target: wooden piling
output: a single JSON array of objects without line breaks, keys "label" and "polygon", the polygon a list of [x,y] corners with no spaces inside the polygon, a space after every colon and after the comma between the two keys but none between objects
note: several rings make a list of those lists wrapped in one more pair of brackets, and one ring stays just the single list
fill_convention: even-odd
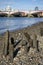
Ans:
[{"label": "wooden piling", "polygon": [[6,57],[9,53],[9,32],[8,30],[5,34],[5,38],[4,49],[4,54]]}]

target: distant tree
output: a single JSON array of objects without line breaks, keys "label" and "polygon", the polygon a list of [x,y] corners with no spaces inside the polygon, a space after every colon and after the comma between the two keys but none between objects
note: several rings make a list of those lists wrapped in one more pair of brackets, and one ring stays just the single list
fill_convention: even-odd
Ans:
[{"label": "distant tree", "polygon": [[39,8],[37,7],[35,7],[35,11],[39,10]]}]

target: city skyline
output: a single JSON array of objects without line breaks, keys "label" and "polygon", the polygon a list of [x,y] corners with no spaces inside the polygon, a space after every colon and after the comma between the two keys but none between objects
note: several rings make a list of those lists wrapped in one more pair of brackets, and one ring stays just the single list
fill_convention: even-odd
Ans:
[{"label": "city skyline", "polygon": [[43,0],[0,0],[0,9],[4,9],[8,6],[9,6],[13,9],[24,10],[34,10],[36,6],[40,9],[38,10],[43,10]]}]

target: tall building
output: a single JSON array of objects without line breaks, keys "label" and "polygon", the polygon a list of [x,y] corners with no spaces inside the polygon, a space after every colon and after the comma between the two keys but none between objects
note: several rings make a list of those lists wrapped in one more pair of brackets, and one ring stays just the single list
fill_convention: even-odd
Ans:
[{"label": "tall building", "polygon": [[8,5],[5,9],[5,11],[9,11],[8,12],[12,11],[12,8],[9,6]]}]

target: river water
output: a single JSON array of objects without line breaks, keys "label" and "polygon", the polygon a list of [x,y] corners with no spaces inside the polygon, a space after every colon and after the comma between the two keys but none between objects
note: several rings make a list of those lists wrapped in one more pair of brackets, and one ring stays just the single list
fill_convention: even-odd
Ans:
[{"label": "river water", "polygon": [[39,22],[43,22],[43,18],[34,18],[22,17],[0,17],[0,33],[2,33],[6,31],[7,30],[11,31],[14,30],[24,28],[28,26],[32,26],[31,25],[36,23]]}]

